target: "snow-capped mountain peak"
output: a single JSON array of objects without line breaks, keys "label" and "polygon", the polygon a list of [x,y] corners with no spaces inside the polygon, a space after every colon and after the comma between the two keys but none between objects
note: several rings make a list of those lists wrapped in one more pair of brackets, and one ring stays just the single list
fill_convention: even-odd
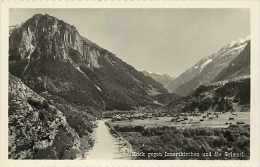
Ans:
[{"label": "snow-capped mountain peak", "polygon": [[[220,49],[216,52],[202,59],[192,67],[183,73],[172,82],[169,85],[170,91],[182,95],[186,95],[190,93],[200,85],[203,84],[208,84],[212,82],[227,76],[232,77],[232,76],[236,77],[243,74],[248,75],[249,73],[249,68],[242,68],[243,64],[247,67],[250,57],[250,47],[248,46],[250,43],[250,38],[249,36],[236,40],[229,43]],[[234,68],[228,68],[233,72],[227,71],[228,75],[223,74],[223,70],[227,68],[231,66]],[[238,71],[237,67],[241,67],[242,70]],[[221,77],[219,76],[221,72]],[[246,53],[242,53],[246,51]]]}]

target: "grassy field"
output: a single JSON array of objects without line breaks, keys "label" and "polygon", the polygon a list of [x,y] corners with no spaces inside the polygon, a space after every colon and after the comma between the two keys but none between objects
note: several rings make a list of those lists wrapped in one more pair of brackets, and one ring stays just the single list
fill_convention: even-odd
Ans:
[{"label": "grassy field", "polygon": [[227,159],[249,159],[250,153],[250,112],[237,112],[235,113],[227,112],[216,115],[207,113],[202,113],[195,116],[180,114],[178,116],[168,117],[157,117],[136,119],[116,121],[108,121],[110,126],[111,126],[127,140],[131,144],[134,151],[133,155],[133,159],[218,159],[222,160]]},{"label": "grassy field", "polygon": [[[235,112],[237,113],[233,114],[230,112],[225,112],[227,113],[220,114],[219,113],[218,118],[211,116],[205,116],[208,114],[203,114],[199,116],[184,116],[188,119],[177,122],[177,120],[173,120],[177,117],[155,117],[143,119],[124,120],[122,121],[113,121],[112,124],[114,126],[138,126],[151,127],[166,126],[170,127],[189,128],[205,127],[212,128],[226,128],[230,126],[230,124],[237,125],[235,124],[243,122],[245,124],[249,124],[250,120],[250,112]],[[200,120],[203,119],[203,121]]]},{"label": "grassy field", "polygon": [[250,155],[250,129],[248,125],[241,125],[236,127],[220,128],[193,128],[181,129],[174,127],[149,127],[145,128],[142,126],[114,126],[115,129],[131,144],[134,151],[132,154],[132,159],[156,159],[160,160],[167,159],[177,159],[184,160],[193,159],[202,160],[206,159],[213,160],[236,160],[249,159]]}]

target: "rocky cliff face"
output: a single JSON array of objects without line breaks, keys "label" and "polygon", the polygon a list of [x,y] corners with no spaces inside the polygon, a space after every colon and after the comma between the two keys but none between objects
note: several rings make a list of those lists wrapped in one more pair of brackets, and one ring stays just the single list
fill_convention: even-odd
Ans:
[{"label": "rocky cliff face", "polygon": [[11,73],[19,77],[29,86],[34,90],[39,93],[47,91],[50,94],[61,97],[70,102],[83,104],[100,108],[111,109],[115,108],[122,109],[126,109],[131,108],[131,106],[148,104],[153,102],[151,95],[168,92],[162,85],[153,80],[152,78],[145,76],[118,58],[112,53],[107,50],[100,47],[79,34],[75,27],[64,22],[54,17],[47,15],[38,14],[32,17],[19,27],[14,29],[10,35],[9,41],[10,45],[9,51],[10,69]]},{"label": "rocky cliff face", "polygon": [[[201,60],[196,64],[192,67],[186,71],[169,84],[171,91],[183,96],[189,95],[192,92],[200,85],[207,84],[214,82],[220,79],[223,80],[246,75],[250,75],[250,71],[248,67],[248,63],[250,60],[250,52],[249,39],[245,39],[243,40],[236,41],[227,45],[222,48],[217,52]],[[234,71],[225,69],[234,66],[239,66],[235,63],[240,63],[240,67],[244,66],[244,72],[238,72]],[[234,74],[232,78],[220,77],[223,76],[228,76],[227,72]],[[239,61],[235,61],[236,58],[240,59]],[[243,57],[242,59],[237,57]],[[244,54],[244,56],[239,55]]]},{"label": "rocky cliff face", "polygon": [[54,106],[50,104],[47,100],[36,93],[28,87],[18,78],[10,74],[9,77],[9,112],[8,110],[9,118],[9,158],[14,159],[71,159],[76,157],[77,153],[79,153],[80,142],[78,134],[70,127],[63,113]]}]

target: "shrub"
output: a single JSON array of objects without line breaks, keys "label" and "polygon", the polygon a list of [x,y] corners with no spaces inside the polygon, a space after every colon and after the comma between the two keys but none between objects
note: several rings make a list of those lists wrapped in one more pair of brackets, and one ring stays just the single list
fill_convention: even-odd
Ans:
[{"label": "shrub", "polygon": [[[184,129],[184,130],[173,127],[151,127],[147,128],[135,127],[124,127],[123,130],[124,137],[132,144],[135,151],[140,152],[162,152],[160,153],[169,152],[201,152],[199,153],[214,151],[219,150],[217,151],[223,152],[228,151],[227,147],[233,151],[245,152],[246,156],[241,159],[248,159],[250,154],[249,155],[250,148],[249,131],[249,127],[245,126],[244,127],[222,128],[214,128],[216,129],[208,128]],[[222,159],[226,157],[157,157],[153,159],[218,159]],[[138,133],[133,130],[139,130],[138,135],[133,135],[133,133]],[[122,130],[122,128],[117,127],[117,129]],[[236,159],[235,157],[230,159]],[[118,131],[121,133],[123,131]]]}]

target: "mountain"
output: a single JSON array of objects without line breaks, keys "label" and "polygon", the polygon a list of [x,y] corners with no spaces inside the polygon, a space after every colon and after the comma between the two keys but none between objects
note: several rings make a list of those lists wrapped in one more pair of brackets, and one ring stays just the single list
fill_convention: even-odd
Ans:
[{"label": "mountain", "polygon": [[[183,73],[172,82],[169,85],[170,90],[173,92],[183,96],[186,96],[193,92],[199,85],[208,84],[214,82],[218,80],[223,80],[250,74],[249,68],[250,56],[250,39],[245,39],[243,40],[235,41],[225,46],[215,53],[201,60],[192,67]],[[238,71],[241,69],[243,71]],[[243,65],[243,69],[241,68]]]},{"label": "mountain", "polygon": [[154,99],[161,104],[166,105],[167,105],[171,102],[178,100],[182,97],[174,93],[164,93],[166,94],[162,94],[156,95],[155,94]]},{"label": "mountain", "polygon": [[222,70],[215,79],[215,81],[219,81],[232,79],[250,75],[250,42],[249,42],[243,51],[231,62],[229,66]]},{"label": "mountain", "polygon": [[169,103],[166,108],[171,112],[187,112],[198,111],[202,112],[207,111],[220,112],[235,111],[246,112],[250,111],[250,79],[248,76],[243,78],[238,78],[230,80],[216,82],[211,84],[199,86],[195,91],[188,96],[180,98],[176,100]]},{"label": "mountain", "polygon": [[79,153],[80,147],[80,140],[78,135],[73,128],[71,128],[62,112],[54,106],[49,103],[46,99],[42,97],[24,84],[20,79],[10,74],[9,77],[9,108],[8,115],[9,139],[8,137],[9,158],[14,159],[72,159],[77,157],[75,156]]},{"label": "mountain", "polygon": [[68,24],[63,21],[49,15],[36,14],[19,26],[11,26],[9,34],[9,147],[9,158],[14,159],[72,159],[77,158],[79,153],[87,150],[92,146],[93,142],[91,136],[95,123],[96,118],[100,117],[102,110],[119,109],[129,109],[138,106],[156,103],[153,96],[163,93],[167,93],[167,91],[161,84],[119,59],[116,55],[92,42],[81,35],[74,26]]},{"label": "mountain", "polygon": [[129,109],[134,106],[145,105],[153,103],[152,95],[163,93],[167,93],[167,91],[162,85],[151,78],[138,71],[130,65],[119,59],[116,55],[92,42],[80,34],[75,27],[47,14],[38,14],[24,22],[21,26],[13,28],[9,38],[9,69],[12,74],[22,79],[22,81],[37,93],[42,93],[61,98],[70,103],[83,105],[106,110],[115,109]]},{"label": "mountain", "polygon": [[160,83],[169,91],[169,85],[175,78],[167,74],[160,74],[144,71],[141,72],[146,76],[148,76],[152,78],[156,81]]}]

